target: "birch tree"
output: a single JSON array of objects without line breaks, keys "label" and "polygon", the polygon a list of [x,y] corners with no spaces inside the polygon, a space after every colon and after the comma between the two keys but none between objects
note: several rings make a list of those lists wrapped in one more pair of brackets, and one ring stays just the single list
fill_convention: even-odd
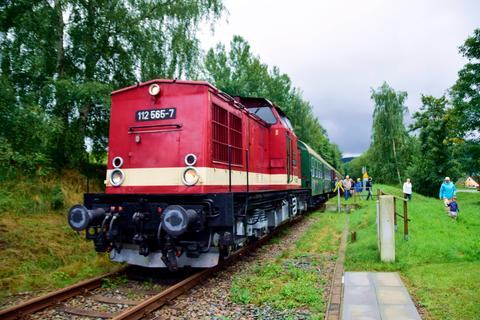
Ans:
[{"label": "birch tree", "polygon": [[396,181],[401,185],[403,172],[408,162],[408,156],[407,143],[408,137],[406,129],[404,125],[404,115],[408,110],[405,104],[407,93],[402,91],[396,91],[385,82],[377,89],[372,89],[371,98],[374,104],[371,150],[372,151],[371,166],[374,174],[378,180],[390,183]]}]

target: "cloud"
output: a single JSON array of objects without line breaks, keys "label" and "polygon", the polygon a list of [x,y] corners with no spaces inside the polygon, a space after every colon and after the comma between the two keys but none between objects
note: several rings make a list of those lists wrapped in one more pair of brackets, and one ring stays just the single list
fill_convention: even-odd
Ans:
[{"label": "cloud", "polygon": [[316,1],[298,0],[294,2],[269,0],[257,1],[249,0],[225,2],[230,16],[216,24],[213,36],[207,27],[203,28],[200,37],[205,50],[220,42],[229,43],[235,33],[249,41],[253,52],[259,55],[262,61],[272,66],[276,65],[291,77],[295,85],[304,92],[304,97],[312,103],[315,112],[333,142],[337,143],[344,154],[358,154],[367,149],[370,143],[372,104],[370,100],[371,88],[376,88],[386,81],[395,89],[408,92],[407,105],[412,113],[419,108],[421,94],[442,95],[455,82],[458,71],[465,62],[458,53],[458,47],[480,24],[480,1],[431,0],[417,1],[410,0],[400,1],[371,0],[359,1]]}]

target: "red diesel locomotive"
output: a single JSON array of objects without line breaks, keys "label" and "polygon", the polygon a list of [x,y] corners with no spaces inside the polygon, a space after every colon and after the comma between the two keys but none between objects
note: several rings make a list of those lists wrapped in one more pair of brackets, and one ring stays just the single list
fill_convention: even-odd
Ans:
[{"label": "red diesel locomotive", "polygon": [[216,265],[221,257],[250,241],[258,238],[306,209],[311,199],[311,190],[301,185],[300,151],[297,138],[288,119],[282,111],[266,99],[230,97],[206,82],[167,80],[153,80],[113,92],[110,124],[106,192],[99,194],[84,194],[84,205],[77,205],[71,208],[68,215],[68,222],[75,231],[86,230],[87,239],[92,239],[98,252],[110,251],[112,261],[151,267],[167,267],[172,270],[185,266],[198,267],[210,267]]}]

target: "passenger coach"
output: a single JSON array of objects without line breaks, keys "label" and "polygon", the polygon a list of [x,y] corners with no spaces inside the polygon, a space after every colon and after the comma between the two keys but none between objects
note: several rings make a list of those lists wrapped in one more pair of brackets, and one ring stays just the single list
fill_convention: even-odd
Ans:
[{"label": "passenger coach", "polygon": [[341,174],[334,168],[316,152],[305,143],[299,140],[299,147],[301,151],[301,162],[302,173],[301,177],[302,183],[302,187],[310,190],[311,192],[309,199],[309,206],[314,207],[325,201],[332,192],[334,188],[335,178],[337,177],[341,177]]}]

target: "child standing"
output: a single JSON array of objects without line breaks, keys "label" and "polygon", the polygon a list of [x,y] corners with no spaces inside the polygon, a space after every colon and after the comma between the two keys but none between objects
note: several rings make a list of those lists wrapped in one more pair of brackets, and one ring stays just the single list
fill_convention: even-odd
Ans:
[{"label": "child standing", "polygon": [[449,216],[454,219],[456,220],[458,216],[459,206],[458,208],[457,197],[455,196],[453,196],[452,200],[446,205],[450,208],[449,212]]}]

